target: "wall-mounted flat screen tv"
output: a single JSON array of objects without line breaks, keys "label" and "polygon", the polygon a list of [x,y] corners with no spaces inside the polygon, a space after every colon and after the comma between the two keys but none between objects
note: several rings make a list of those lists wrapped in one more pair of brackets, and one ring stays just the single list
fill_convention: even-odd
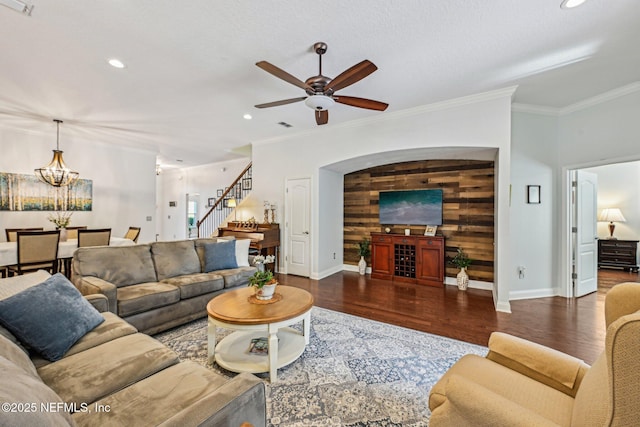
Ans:
[{"label": "wall-mounted flat screen tv", "polygon": [[442,225],[443,211],[443,193],[442,189],[427,189],[423,190],[383,191],[379,193],[379,212],[380,224],[426,225]]}]

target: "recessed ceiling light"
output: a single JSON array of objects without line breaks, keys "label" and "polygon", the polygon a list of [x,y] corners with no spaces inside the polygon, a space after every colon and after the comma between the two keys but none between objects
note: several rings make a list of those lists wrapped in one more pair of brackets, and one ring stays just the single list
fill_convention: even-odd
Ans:
[{"label": "recessed ceiling light", "polygon": [[251,120],[252,118],[253,117],[249,114],[245,114],[244,113],[243,118],[247,120]]},{"label": "recessed ceiling light", "polygon": [[112,66],[120,69],[125,68],[125,64],[121,61],[117,59],[113,58],[108,60],[108,63]]},{"label": "recessed ceiling light", "polygon": [[574,8],[575,7],[579,6],[585,2],[587,0],[563,0],[561,4],[561,8],[566,9]]}]

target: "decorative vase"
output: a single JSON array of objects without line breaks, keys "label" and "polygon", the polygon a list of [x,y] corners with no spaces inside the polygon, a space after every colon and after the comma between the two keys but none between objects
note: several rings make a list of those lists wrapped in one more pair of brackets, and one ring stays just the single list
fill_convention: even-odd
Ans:
[{"label": "decorative vase", "polygon": [[359,263],[358,261],[359,274],[361,275],[365,275],[366,271],[367,264],[364,258],[364,256],[361,256]]},{"label": "decorative vase", "polygon": [[68,230],[65,228],[59,228],[60,234],[59,242],[66,242],[68,239]]},{"label": "decorative vase", "polygon": [[264,263],[260,262],[259,262],[254,265],[257,267],[258,272],[263,272],[265,271],[265,267]]},{"label": "decorative vase", "polygon": [[256,288],[255,297],[259,300],[268,300],[272,299],[273,295],[274,295],[277,284],[278,283],[275,283],[271,284],[265,285],[261,288]]},{"label": "decorative vase", "polygon": [[460,271],[457,275],[457,285],[459,290],[463,290],[463,291],[467,289],[469,281],[469,277],[467,273],[466,272],[466,268],[462,267]]}]

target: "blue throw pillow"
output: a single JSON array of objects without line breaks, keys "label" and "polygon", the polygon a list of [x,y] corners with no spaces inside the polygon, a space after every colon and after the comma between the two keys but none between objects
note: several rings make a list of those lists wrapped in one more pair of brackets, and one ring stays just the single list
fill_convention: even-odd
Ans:
[{"label": "blue throw pillow", "polygon": [[70,348],[74,344],[87,333],[104,321],[103,317],[62,274],[57,273],[42,283],[27,289],[0,302],[0,323],[20,340],[42,355],[46,360],[53,361],[60,360]]},{"label": "blue throw pillow", "polygon": [[236,243],[234,239],[229,241],[224,241],[206,244],[204,246],[204,256],[205,260],[204,271],[209,272],[219,270],[238,268],[235,247]]}]

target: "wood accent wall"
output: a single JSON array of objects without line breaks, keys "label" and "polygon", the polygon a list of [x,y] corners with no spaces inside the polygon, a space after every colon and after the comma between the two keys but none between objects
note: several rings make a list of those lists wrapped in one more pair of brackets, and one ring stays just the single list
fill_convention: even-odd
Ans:
[{"label": "wood accent wall", "polygon": [[[455,254],[459,246],[474,261],[467,270],[471,279],[494,282],[494,161],[462,160],[425,160],[384,165],[344,175],[344,263],[357,265],[359,258],[355,244],[363,238],[370,238],[370,232],[385,232],[379,222],[379,191],[442,188],[443,192],[443,225],[438,227],[437,234],[445,236],[445,252],[446,276],[455,277],[459,270],[448,262]],[[415,226],[397,225],[392,227],[392,233],[403,234],[405,228],[411,228],[411,234],[424,234],[424,226]]]}]

